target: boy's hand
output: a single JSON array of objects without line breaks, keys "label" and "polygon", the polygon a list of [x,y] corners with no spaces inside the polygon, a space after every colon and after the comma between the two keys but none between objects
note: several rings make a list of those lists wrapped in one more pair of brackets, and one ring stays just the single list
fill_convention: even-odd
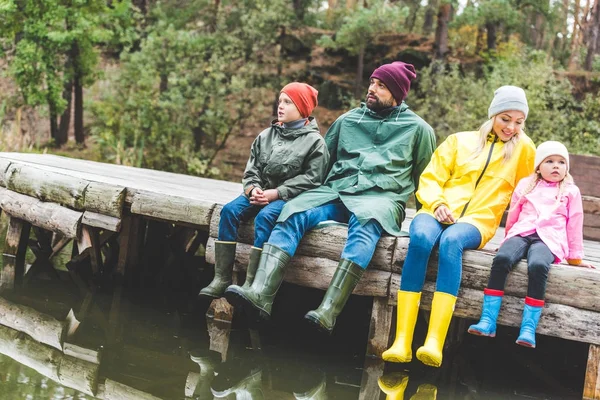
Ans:
[{"label": "boy's hand", "polygon": [[263,193],[268,202],[272,202],[279,199],[279,195],[277,190],[275,189],[267,189],[269,190],[265,190]]},{"label": "boy's hand", "polygon": [[250,204],[255,205],[263,206],[268,204],[269,203],[268,199],[267,199],[264,194],[266,192],[259,188],[255,188],[252,193],[252,195],[249,200],[250,200]]}]

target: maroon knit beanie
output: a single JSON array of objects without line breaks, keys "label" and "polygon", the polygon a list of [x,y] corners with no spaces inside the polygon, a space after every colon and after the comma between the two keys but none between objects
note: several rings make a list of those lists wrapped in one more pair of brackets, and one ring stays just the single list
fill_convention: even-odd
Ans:
[{"label": "maroon knit beanie", "polygon": [[379,67],[372,73],[371,78],[376,78],[382,81],[388,88],[398,104],[400,104],[405,98],[410,89],[411,81],[416,78],[416,73],[413,65],[398,61],[388,64],[386,64]]},{"label": "maroon knit beanie", "polygon": [[288,95],[295,105],[303,118],[309,117],[318,103],[317,99],[318,91],[314,88],[306,83],[292,82],[283,87],[281,93]]}]

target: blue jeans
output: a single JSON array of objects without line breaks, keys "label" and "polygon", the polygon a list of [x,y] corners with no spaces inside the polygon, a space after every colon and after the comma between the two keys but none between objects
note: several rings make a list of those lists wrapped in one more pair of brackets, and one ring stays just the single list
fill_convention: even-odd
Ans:
[{"label": "blue jeans", "polygon": [[348,238],[340,258],[354,262],[362,268],[366,269],[372,257],[379,239],[382,235],[383,229],[376,220],[371,220],[362,226],[355,216],[345,206],[341,201],[337,200],[299,213],[294,214],[285,221],[277,224],[267,242],[282,249],[293,257],[301,240],[307,232],[321,222],[331,220],[348,224]]},{"label": "blue jeans", "polygon": [[438,272],[435,290],[457,296],[461,280],[463,251],[467,249],[477,249],[481,242],[481,235],[478,229],[470,223],[457,223],[450,225],[440,223],[433,216],[426,214],[419,214],[414,219],[409,228],[410,240],[407,255],[403,266],[400,289],[404,291],[421,292],[425,280],[427,267],[431,252],[435,246],[439,244],[439,257]]},{"label": "blue jeans", "polygon": [[541,239],[537,233],[525,237],[517,236],[512,237],[502,244],[493,260],[488,286],[489,289],[504,290],[507,275],[522,258],[527,257],[528,271],[528,285],[527,296],[536,299],[543,300],[545,296],[546,285],[548,274],[551,264],[555,261],[555,257],[548,247]]},{"label": "blue jeans", "polygon": [[261,248],[268,239],[285,204],[284,200],[277,200],[265,206],[258,206],[250,204],[248,198],[244,195],[240,195],[239,197],[228,203],[222,208],[219,226],[218,241],[225,241],[236,242],[240,222],[249,220],[255,216],[254,222],[255,230],[254,247]]}]

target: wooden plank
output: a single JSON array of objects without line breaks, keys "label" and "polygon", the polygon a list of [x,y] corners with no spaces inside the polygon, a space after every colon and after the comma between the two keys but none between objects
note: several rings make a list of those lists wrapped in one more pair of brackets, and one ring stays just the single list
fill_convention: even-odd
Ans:
[{"label": "wooden plank", "polygon": [[370,321],[369,333],[366,353],[367,357],[375,357],[380,358],[382,353],[389,347],[389,343],[394,306],[388,305],[388,298],[374,297]]},{"label": "wooden plank", "polygon": [[11,163],[11,161],[6,159],[1,159],[0,157],[0,186],[5,187],[6,187],[6,172],[8,169]]},{"label": "wooden plank", "polygon": [[106,379],[101,394],[99,392],[98,398],[105,400],[161,400],[161,399],[150,394],[110,379]]},{"label": "wooden plank", "polygon": [[588,400],[595,400],[600,399],[600,346],[594,344],[590,344],[589,348],[585,378],[583,395],[583,399]]},{"label": "wooden plank", "polygon": [[360,390],[358,400],[368,400],[379,399],[381,396],[381,392],[378,383],[378,379],[384,374],[385,362],[380,359],[374,359],[366,358],[364,363],[362,376],[361,379]]},{"label": "wooden plank", "polygon": [[176,223],[181,222],[186,222],[194,225],[203,226],[209,225],[211,213],[215,205],[213,202],[199,200],[183,196],[169,196],[157,195],[149,193],[138,193],[133,196],[131,207],[131,213],[162,219]]},{"label": "wooden plank", "polygon": [[0,207],[7,213],[13,216],[26,221],[34,225],[53,232],[58,232],[69,238],[74,238],[78,235],[82,213],[66,208],[54,203],[45,203],[32,197],[23,195],[0,187]]},{"label": "wooden plank", "polygon": [[98,351],[81,347],[72,343],[65,342],[63,346],[63,353],[70,356],[96,364],[100,364],[101,359],[100,354]]},{"label": "wooden plank", "polygon": [[107,230],[114,232],[120,232],[122,220],[121,219],[89,211],[85,210],[83,214],[81,222],[84,225],[90,226]]},{"label": "wooden plank", "polygon": [[580,155],[570,155],[570,172],[574,179],[582,194],[591,196],[600,197],[600,186],[597,181],[600,174],[600,157]]},{"label": "wooden plank", "polygon": [[20,282],[24,274],[25,266],[25,259],[26,251],[31,225],[23,220],[9,216],[9,220],[7,234],[5,240],[2,271],[0,277],[0,290],[9,290],[14,288],[15,284]]},{"label": "wooden plank", "polygon": [[122,218],[126,189],[123,187],[100,182],[89,182],[85,190],[85,202],[84,204],[85,210],[117,218]]}]

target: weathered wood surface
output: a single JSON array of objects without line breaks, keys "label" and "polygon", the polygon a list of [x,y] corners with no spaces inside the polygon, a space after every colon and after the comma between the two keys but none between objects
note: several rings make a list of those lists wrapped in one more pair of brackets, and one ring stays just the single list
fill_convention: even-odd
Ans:
[{"label": "weathered wood surface", "polygon": [[161,400],[161,399],[150,394],[110,379],[106,379],[105,383],[100,386],[98,393],[96,397],[103,400]]},{"label": "weathered wood surface", "polygon": [[0,324],[18,331],[23,332],[30,336],[38,342],[44,343],[61,351],[63,347],[63,336],[67,326],[64,321],[62,322],[46,314],[29,307],[11,302],[0,296]]},{"label": "weathered wood surface", "polygon": [[54,203],[45,203],[35,198],[17,193],[0,187],[0,207],[8,214],[12,216],[26,221],[35,226],[51,231],[60,233],[69,238],[73,238],[77,237],[83,212],[74,211]]},{"label": "weathered wood surface", "polygon": [[4,247],[2,271],[0,277],[0,289],[5,290],[9,290],[14,288],[15,282],[19,280],[23,277],[25,268],[25,259],[27,246],[31,225],[23,220],[9,216],[9,222]]},{"label": "weathered wood surface", "polygon": [[600,346],[592,344],[589,347],[586,374],[584,384],[584,389],[582,398],[585,400],[600,399]]},{"label": "weathered wood surface", "polygon": [[82,216],[81,224],[108,230],[114,232],[119,232],[121,227],[121,219],[89,211],[85,211]]},{"label": "weathered wood surface", "polygon": [[60,384],[77,390],[88,395],[92,396],[96,393],[99,365],[64,354],[52,347],[38,342],[22,332],[0,325],[0,352]]}]

